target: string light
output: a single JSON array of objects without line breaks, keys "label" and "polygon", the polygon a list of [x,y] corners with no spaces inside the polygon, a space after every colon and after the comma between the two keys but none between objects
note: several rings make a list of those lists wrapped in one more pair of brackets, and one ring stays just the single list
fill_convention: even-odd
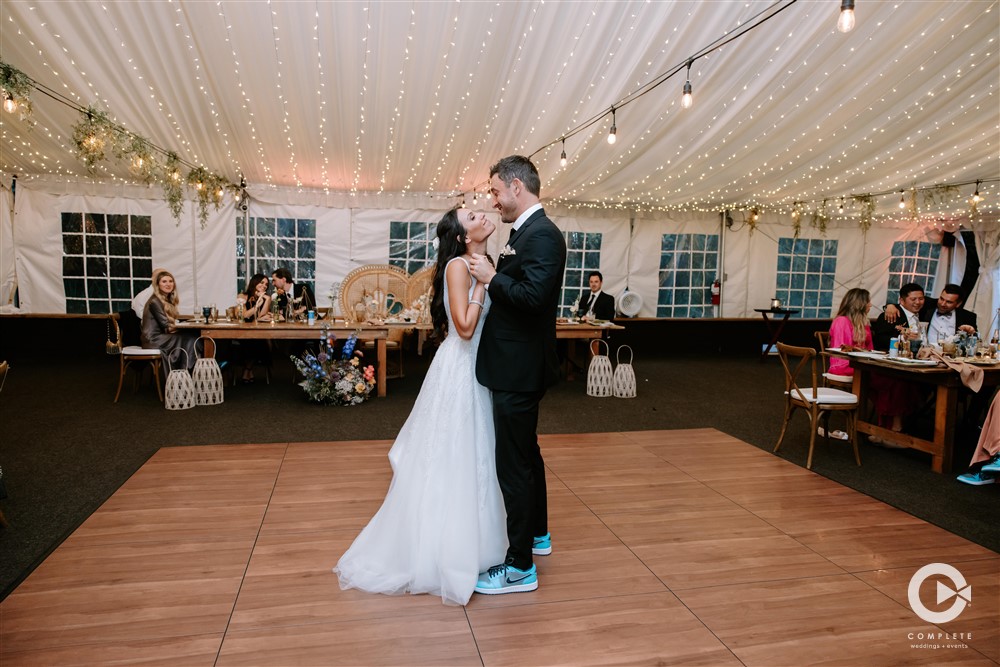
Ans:
[{"label": "string light", "polygon": [[611,127],[607,139],[607,141],[610,146],[616,143],[616,129],[615,108],[613,107],[611,108],[612,122]]},{"label": "string light", "polygon": [[843,215],[844,211],[845,203],[844,197],[842,195],[840,202],[839,208],[838,210],[839,214]]},{"label": "string light", "polygon": [[562,139],[562,150],[560,158],[560,166],[565,167],[567,163],[567,155],[565,149],[565,139]]},{"label": "string light", "polygon": [[906,205],[904,199],[904,191],[900,189],[900,194],[901,194],[898,206],[901,209],[905,209]]},{"label": "string light", "polygon": [[841,10],[837,25],[838,30],[842,33],[850,32],[855,26],[854,4],[854,0],[842,0],[841,5]]},{"label": "string light", "polygon": [[983,201],[983,196],[982,198],[979,191],[979,187],[982,180],[976,180],[976,188],[972,198],[972,203],[978,203]]},{"label": "string light", "polygon": [[690,69],[692,64],[692,60],[688,60],[687,65],[687,79],[683,87],[683,92],[681,105],[684,109],[688,109],[692,107],[693,103],[692,88],[690,80]]}]

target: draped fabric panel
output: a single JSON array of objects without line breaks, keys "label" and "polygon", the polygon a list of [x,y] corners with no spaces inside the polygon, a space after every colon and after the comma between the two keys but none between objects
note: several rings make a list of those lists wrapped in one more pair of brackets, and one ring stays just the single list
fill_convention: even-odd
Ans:
[{"label": "draped fabric panel", "polygon": [[0,192],[0,310],[13,302],[13,294],[16,278],[15,259],[13,237],[13,219],[11,214],[12,198],[11,191],[6,187],[1,187]]},{"label": "draped fabric panel", "polygon": [[976,312],[981,334],[988,335],[1000,326],[1000,275],[1000,226],[984,224],[976,232],[976,246],[980,261],[980,274],[974,290],[967,300],[966,308]]}]

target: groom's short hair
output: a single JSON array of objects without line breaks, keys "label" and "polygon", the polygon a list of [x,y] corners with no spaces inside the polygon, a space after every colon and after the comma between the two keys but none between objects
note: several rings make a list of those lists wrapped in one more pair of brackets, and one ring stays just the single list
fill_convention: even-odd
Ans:
[{"label": "groom's short hair", "polygon": [[508,187],[515,178],[521,181],[529,192],[536,196],[540,196],[540,180],[538,172],[534,164],[526,157],[518,155],[504,157],[490,168],[490,177],[497,174]]}]

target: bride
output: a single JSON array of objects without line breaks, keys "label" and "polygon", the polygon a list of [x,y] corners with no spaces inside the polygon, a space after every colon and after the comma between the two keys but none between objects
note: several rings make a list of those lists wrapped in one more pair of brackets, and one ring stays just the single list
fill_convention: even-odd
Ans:
[{"label": "bride", "polygon": [[503,558],[507,548],[505,512],[495,470],[495,443],[490,392],[475,380],[476,351],[490,301],[483,285],[470,276],[469,259],[472,253],[486,254],[486,243],[496,226],[484,213],[454,208],[437,225],[438,254],[431,309],[436,334],[445,337],[430,366],[412,410],[388,454],[394,475],[382,506],[333,569],[343,589],[353,588],[383,594],[428,593],[441,596],[446,604],[467,604],[480,573]]}]

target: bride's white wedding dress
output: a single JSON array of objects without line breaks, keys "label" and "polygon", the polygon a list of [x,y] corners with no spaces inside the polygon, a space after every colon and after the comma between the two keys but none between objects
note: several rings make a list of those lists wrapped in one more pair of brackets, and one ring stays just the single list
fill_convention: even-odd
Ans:
[{"label": "bride's white wedding dress", "polygon": [[[465,605],[471,596],[479,573],[504,559],[507,547],[506,516],[495,470],[495,439],[490,392],[475,379],[475,358],[489,303],[488,294],[472,339],[464,341],[454,330],[445,280],[444,299],[450,330],[430,365],[413,408],[388,454],[394,475],[382,506],[333,569],[342,589],[355,588],[369,592],[389,594],[424,593],[440,595],[445,603]],[[473,278],[470,297],[477,281]]]}]

